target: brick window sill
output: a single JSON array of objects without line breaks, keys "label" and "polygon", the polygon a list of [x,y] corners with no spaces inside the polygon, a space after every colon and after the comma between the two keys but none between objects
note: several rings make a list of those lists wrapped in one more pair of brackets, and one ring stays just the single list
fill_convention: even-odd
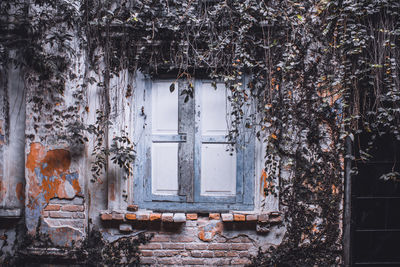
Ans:
[{"label": "brick window sill", "polygon": [[[194,221],[201,217],[207,216],[207,214],[201,213],[202,214],[192,213],[175,213],[167,212],[163,213],[147,211],[138,211],[134,212],[128,211],[102,211],[100,214],[101,220],[105,223],[119,223],[120,232],[128,232],[132,231],[132,223],[149,223],[154,222],[171,223],[175,223],[179,224],[188,221]],[[282,216],[280,212],[273,212],[257,214],[249,214],[238,212],[233,212],[231,213],[209,213],[207,217],[211,220],[218,220],[227,223],[253,223],[257,224],[257,232],[263,232],[263,226],[277,225],[282,223]]]}]

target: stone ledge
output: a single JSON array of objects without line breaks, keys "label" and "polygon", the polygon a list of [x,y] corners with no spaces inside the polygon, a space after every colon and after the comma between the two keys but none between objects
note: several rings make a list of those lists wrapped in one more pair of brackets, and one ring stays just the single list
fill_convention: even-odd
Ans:
[{"label": "stone ledge", "polygon": [[0,209],[0,220],[18,219],[22,217],[22,210],[20,208],[16,208],[14,209]]}]

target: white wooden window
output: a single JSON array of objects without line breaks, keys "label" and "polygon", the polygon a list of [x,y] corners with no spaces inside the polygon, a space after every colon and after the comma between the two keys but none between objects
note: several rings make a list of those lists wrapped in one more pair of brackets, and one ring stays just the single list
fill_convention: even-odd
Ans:
[{"label": "white wooden window", "polygon": [[[252,131],[243,127],[236,144],[229,143],[227,136],[230,123],[231,104],[228,98],[230,92],[223,83],[217,83],[217,90],[212,86],[211,81],[203,80],[196,80],[190,88],[187,81],[180,81],[176,83],[174,91],[170,92],[170,86],[173,80],[157,80],[145,79],[142,83],[138,82],[138,87],[136,91],[136,141],[138,145],[138,157],[135,164],[135,180],[134,201],[142,208],[149,208],[154,210],[197,211],[249,210],[253,208],[254,178],[254,136]],[[192,90],[193,96],[187,97],[187,90]]]}]

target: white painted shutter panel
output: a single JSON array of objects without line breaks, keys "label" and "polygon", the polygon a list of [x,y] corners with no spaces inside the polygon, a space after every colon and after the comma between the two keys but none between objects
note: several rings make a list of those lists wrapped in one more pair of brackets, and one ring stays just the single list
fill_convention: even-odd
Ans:
[{"label": "white painted shutter panel", "polygon": [[203,196],[223,197],[236,195],[236,152],[229,151],[229,146],[226,142],[225,136],[228,134],[228,120],[230,117],[230,104],[227,98],[228,91],[222,83],[217,84],[217,90],[213,87],[210,82],[203,82],[201,90],[201,117],[200,121],[201,125],[201,147],[200,151],[201,155],[200,180],[201,187],[200,194]]},{"label": "white painted shutter panel", "polygon": [[151,116],[152,128],[151,167],[152,187],[152,193],[156,195],[177,195],[178,189],[178,142],[172,142],[178,133],[178,89],[171,93],[169,87],[171,83],[163,81],[161,82],[153,82],[151,96],[152,94],[152,112]]}]

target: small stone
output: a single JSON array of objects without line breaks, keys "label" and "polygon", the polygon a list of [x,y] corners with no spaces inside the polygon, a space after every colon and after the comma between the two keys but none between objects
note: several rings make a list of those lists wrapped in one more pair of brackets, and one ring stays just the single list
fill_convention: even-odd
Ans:
[{"label": "small stone", "polygon": [[132,230],[132,226],[129,224],[120,224],[119,226],[119,230],[122,232],[131,232]]},{"label": "small stone", "polygon": [[257,221],[258,217],[256,214],[249,214],[247,215],[246,216],[246,220],[249,221]]},{"label": "small stone", "polygon": [[136,214],[129,213],[125,215],[125,216],[127,220],[136,220]]},{"label": "small stone", "polygon": [[136,216],[137,216],[137,220],[142,221],[148,221],[150,218],[150,214],[148,213],[137,213]]},{"label": "small stone", "polygon": [[173,217],[173,221],[179,223],[186,222],[186,217],[184,213],[175,213]]},{"label": "small stone", "polygon": [[271,212],[269,216],[269,222],[272,224],[278,224],[282,222],[282,218],[280,213],[276,212]]},{"label": "small stone", "polygon": [[150,214],[150,221],[157,221],[161,220],[161,213],[154,213]]},{"label": "small stone", "polygon": [[117,213],[113,213],[112,216],[112,220],[116,220],[120,221],[124,220],[124,216],[125,218],[124,214]]},{"label": "small stone", "polygon": [[218,213],[210,213],[209,215],[209,219],[212,220],[220,220],[220,214]]},{"label": "small stone", "polygon": [[62,206],[58,205],[50,204],[46,206],[44,210],[47,211],[56,211],[60,210],[60,207]]},{"label": "small stone", "polygon": [[173,213],[163,213],[161,217],[162,221],[165,222],[173,222]]},{"label": "small stone", "polygon": [[269,215],[265,213],[261,214],[258,216],[258,221],[264,223],[268,222],[269,220]]},{"label": "small stone", "polygon": [[106,221],[112,220],[112,214],[104,213],[105,214],[101,214],[101,220]]},{"label": "small stone", "polygon": [[127,208],[128,211],[133,211],[133,212],[138,210],[138,205],[128,205]]},{"label": "small stone", "polygon": [[243,214],[236,214],[232,215],[234,216],[234,221],[245,221],[245,215]]},{"label": "small stone", "polygon": [[229,213],[223,213],[225,214],[221,214],[222,220],[222,221],[227,222],[232,222],[233,220],[233,214]]},{"label": "small stone", "polygon": [[198,214],[196,213],[190,213],[186,214],[186,219],[189,220],[197,220],[198,218]]},{"label": "small stone", "polygon": [[258,223],[256,226],[256,231],[259,233],[269,233],[270,230],[269,225],[268,223]]}]

